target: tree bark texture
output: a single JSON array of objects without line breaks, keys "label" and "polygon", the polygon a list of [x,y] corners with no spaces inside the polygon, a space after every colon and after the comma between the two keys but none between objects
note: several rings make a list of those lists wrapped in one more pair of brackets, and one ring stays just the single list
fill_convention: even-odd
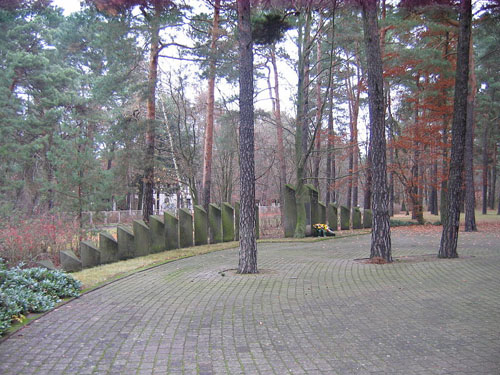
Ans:
[{"label": "tree bark texture", "polygon": [[443,228],[438,258],[454,258],[458,257],[457,246],[459,226],[460,206],[460,198],[462,190],[466,131],[467,115],[467,100],[469,68],[469,47],[471,32],[472,9],[471,4],[471,0],[461,0],[460,5],[460,17],[459,36],[457,50],[457,60],[455,84],[454,105],[452,128],[452,141],[450,169],[448,183],[448,218],[446,223]]},{"label": "tree bark texture", "polygon": [[299,51],[297,101],[297,114],[295,139],[296,167],[296,178],[297,180],[296,187],[297,219],[294,237],[301,238],[305,236],[306,224],[306,213],[305,209],[306,197],[306,189],[304,185],[304,181],[306,170],[306,164],[309,156],[308,149],[308,137],[309,123],[308,119],[309,95],[308,95],[310,48],[309,42],[312,18],[311,11],[309,8],[304,14],[299,15]]},{"label": "tree bark texture", "polygon": [[417,73],[416,80],[416,95],[414,119],[414,140],[413,161],[411,171],[412,175],[410,193],[412,204],[412,219],[416,219],[418,223],[422,225],[424,222],[423,218],[422,195],[420,192],[422,182],[420,179],[421,170],[420,151],[420,143],[416,140],[420,139],[420,133],[419,129],[420,123],[420,86],[419,82],[421,76]]},{"label": "tree bark texture", "polygon": [[495,201],[496,183],[497,171],[497,151],[496,144],[494,144],[494,147],[492,151],[493,157],[492,156],[491,177],[490,182],[489,203],[489,207],[490,209],[494,209]]},{"label": "tree bark texture", "polygon": [[214,15],[211,34],[211,40],[209,62],[208,93],[207,104],[207,115],[205,131],[204,151],[203,174],[203,207],[208,213],[208,208],[211,196],[211,179],[212,165],[213,143],[215,97],[214,93],[215,89],[216,61],[216,56],[217,52],[216,45],[219,29],[220,0],[215,0],[214,7]]},{"label": "tree bark texture", "polygon": [[332,182],[335,180],[335,154],[333,151],[335,144],[334,140],[335,132],[334,134],[333,113],[333,95],[330,94],[328,99],[329,101],[328,126],[328,140],[327,142],[328,148],[326,164],[326,178],[327,184],[326,188],[325,203],[326,207],[329,207],[329,202],[335,202],[336,198],[335,191],[331,187]]},{"label": "tree bark texture", "polygon": [[384,104],[382,59],[380,47],[377,14],[377,5],[375,1],[369,0],[359,0],[362,10],[364,37],[366,48],[370,125],[370,142],[372,146],[372,164],[373,194],[372,201],[373,223],[370,258],[380,257],[391,263],[392,259],[389,214],[388,205],[389,201],[387,185],[386,166],[386,149]]},{"label": "tree bark texture", "polygon": [[[321,60],[322,56],[320,35],[318,35],[317,48],[317,59],[316,66],[317,70],[316,85],[316,123],[319,128],[316,134],[315,141],[315,149],[316,153],[314,156],[314,170],[313,168],[314,185],[317,190],[320,191],[319,175],[321,158],[321,134],[322,124],[321,120],[322,114],[322,97],[321,92],[322,78],[321,80],[322,67]],[[322,18],[320,13],[320,18],[319,23],[322,24]]]},{"label": "tree bark texture", "polygon": [[[448,180],[443,176],[448,176],[449,171],[448,158],[448,150],[446,146],[448,143],[448,127],[449,117],[447,114],[443,114],[442,122],[443,120],[442,141],[443,145],[442,152],[442,169],[441,173],[442,177],[440,193],[440,220],[443,227],[446,225],[448,212]],[[445,32],[445,39],[443,55],[446,60],[448,55],[449,39],[449,32]],[[446,89],[443,88],[441,93],[443,102],[442,104],[445,104],[447,95]]]},{"label": "tree bark texture", "polygon": [[239,136],[240,146],[240,239],[238,272],[245,274],[258,272],[257,263],[257,249],[255,229],[256,221],[255,196],[254,122],[253,90],[253,59],[251,25],[250,0],[239,0],[238,4],[239,58],[239,82],[240,132]]},{"label": "tree bark texture", "polygon": [[144,203],[142,208],[143,220],[149,224],[149,218],[153,213],[153,209],[154,199],[153,195],[154,183],[154,164],[155,142],[155,134],[156,108],[155,104],[156,96],[156,90],[158,63],[159,45],[160,11],[156,6],[155,8],[151,23],[151,40],[150,55],[148,71],[147,113],[146,120],[146,129],[145,140],[146,146],[144,174]]},{"label": "tree bark texture", "polygon": [[432,182],[430,198],[429,211],[430,211],[432,215],[438,215],[438,189],[437,191],[438,179],[437,177],[438,173],[438,163],[436,158],[433,163],[432,170],[432,174],[431,178]]},{"label": "tree bark texture", "polygon": [[[366,163],[366,180],[364,194],[364,209],[370,209],[371,207],[372,186],[371,153],[371,143],[368,146],[368,153]],[[389,195],[391,200],[393,195],[393,189],[394,187],[392,178],[393,176],[391,172],[390,176],[389,187]]]},{"label": "tree bark texture", "polygon": [[474,115],[476,91],[477,87],[476,82],[475,70],[473,54],[473,44],[471,39],[469,50],[469,64],[470,68],[469,83],[469,90],[467,100],[467,115],[466,132],[465,155],[465,232],[477,231],[475,215],[475,197],[474,174],[474,169],[473,158],[474,152],[473,148],[474,142]]},{"label": "tree bark texture", "polygon": [[488,178],[488,145],[489,129],[489,125],[486,121],[484,124],[482,146],[482,213],[485,214],[487,213],[487,208]]},{"label": "tree bark texture", "polygon": [[280,184],[280,201],[282,225],[284,229],[284,221],[288,219],[284,215],[284,194],[286,182],[286,165],[284,151],[283,124],[282,126],[279,90],[279,83],[278,70],[277,66],[275,44],[273,44],[271,48],[271,60],[273,68],[274,82],[274,97],[273,106],[277,130],[277,150],[279,162]]}]

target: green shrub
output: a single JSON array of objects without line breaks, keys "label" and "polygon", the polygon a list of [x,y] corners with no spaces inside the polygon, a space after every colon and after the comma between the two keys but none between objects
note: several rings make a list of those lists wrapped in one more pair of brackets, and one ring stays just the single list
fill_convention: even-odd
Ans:
[{"label": "green shrub", "polygon": [[390,225],[391,227],[406,226],[419,225],[417,222],[409,221],[398,220],[394,219],[390,219]]},{"label": "green shrub", "polygon": [[43,312],[52,309],[56,303],[60,302],[60,298],[78,296],[81,286],[80,282],[74,279],[69,275],[61,271],[54,270],[50,270],[43,268],[35,268],[21,269],[22,265],[8,270],[0,258],[0,336],[6,331],[14,320],[21,321],[25,313],[34,312]]}]

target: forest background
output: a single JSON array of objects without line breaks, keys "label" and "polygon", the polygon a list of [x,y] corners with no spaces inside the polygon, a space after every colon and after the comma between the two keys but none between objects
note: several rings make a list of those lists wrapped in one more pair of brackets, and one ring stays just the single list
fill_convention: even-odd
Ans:
[{"label": "forest background", "polygon": [[[68,14],[47,0],[11,1],[0,5],[0,62],[1,142],[0,209],[3,252],[16,242],[35,254],[42,238],[63,243],[76,232],[84,238],[84,212],[108,211],[113,209],[153,211],[152,200],[145,193],[189,194],[194,204],[239,201],[239,145],[237,16],[233,1],[174,1],[155,19],[154,9],[143,6],[124,7],[120,12],[108,12],[97,2],[82,3],[78,11]],[[349,3],[330,1],[324,9],[306,0],[287,10],[253,7],[254,36],[259,42],[254,46],[256,93],[255,135],[256,201],[263,206],[281,202],[284,184],[297,182],[299,142],[310,153],[301,176],[320,191],[321,201],[370,208],[371,190],[368,135],[367,69],[360,11]],[[448,171],[458,26],[456,10],[444,1],[425,10],[381,2],[379,25],[384,67],[389,200],[391,214],[402,208],[411,210],[414,218],[422,223],[424,209],[437,215],[444,204]],[[496,208],[499,194],[497,184],[500,106],[497,100],[500,22],[497,15],[478,2],[474,8],[469,99],[473,126],[467,150],[472,162],[466,169],[466,179],[483,211]],[[258,34],[259,25],[283,20],[280,39],[267,41]],[[152,47],[157,42],[158,76],[151,77]],[[211,123],[214,137],[207,135]],[[152,83],[156,91],[151,100]]]}]

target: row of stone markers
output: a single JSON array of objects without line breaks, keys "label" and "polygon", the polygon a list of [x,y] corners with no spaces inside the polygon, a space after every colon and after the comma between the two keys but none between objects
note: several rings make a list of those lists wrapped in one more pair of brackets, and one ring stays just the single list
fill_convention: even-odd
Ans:
[{"label": "row of stone markers", "polygon": [[[99,233],[99,245],[84,240],[80,244],[80,259],[71,251],[60,251],[60,261],[62,268],[66,271],[71,272],[99,265],[142,256],[163,251],[194,246],[239,240],[239,203],[236,203],[234,209],[228,202],[221,205],[210,204],[208,214],[202,206],[195,205],[193,216],[187,209],[179,209],[177,217],[166,211],[163,216],[152,215],[148,226],[143,220],[134,220],[132,229],[122,225],[117,227],[117,239],[106,232]],[[259,236],[259,223],[257,218],[256,229],[256,235]],[[256,217],[258,218],[258,207]]]},{"label": "row of stone markers", "polygon": [[[306,231],[310,236],[312,225],[320,223],[328,225],[332,230],[336,231],[340,227],[341,230],[347,230],[351,229],[351,212],[348,207],[340,206],[335,203],[331,203],[327,206],[323,203],[319,201],[319,191],[312,185],[308,184],[304,186],[307,188],[306,209]],[[293,237],[297,221],[297,206],[295,194],[295,188],[291,185],[287,184],[285,188],[285,237]],[[372,211],[368,209],[364,209],[363,214],[357,206],[352,211],[352,229],[372,228]]]}]

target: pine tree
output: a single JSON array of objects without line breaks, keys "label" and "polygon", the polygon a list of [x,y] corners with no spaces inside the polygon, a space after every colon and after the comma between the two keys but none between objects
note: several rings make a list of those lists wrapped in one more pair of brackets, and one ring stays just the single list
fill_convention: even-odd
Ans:
[{"label": "pine tree", "polygon": [[472,8],[470,0],[461,0],[460,7],[460,18],[459,37],[457,49],[457,63],[455,83],[455,90],[454,107],[452,129],[452,141],[451,158],[448,189],[448,219],[443,228],[440,247],[438,255],[441,258],[458,258],[457,246],[460,211],[460,200],[462,185],[462,179],[466,129],[467,113],[467,101],[469,66],[469,56],[472,16]]}]

